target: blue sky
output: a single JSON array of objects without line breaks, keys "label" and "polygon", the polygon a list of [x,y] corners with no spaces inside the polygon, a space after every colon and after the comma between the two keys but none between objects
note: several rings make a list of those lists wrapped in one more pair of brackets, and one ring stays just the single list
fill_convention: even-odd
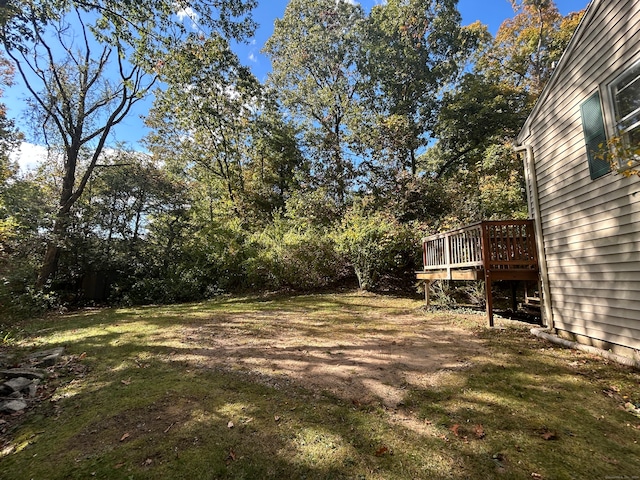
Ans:
[{"label": "blue sky", "polygon": [[[270,69],[270,64],[268,58],[261,54],[261,50],[273,30],[274,19],[282,17],[287,4],[287,0],[259,0],[259,5],[254,11],[254,17],[260,26],[254,38],[246,45],[237,46],[236,51],[242,63],[251,67],[258,79],[264,80]],[[458,7],[461,12],[464,26],[478,20],[487,25],[491,33],[495,34],[502,22],[506,19],[512,17],[514,13],[509,0],[459,0]],[[147,132],[142,123],[141,116],[145,114],[151,104],[151,99],[139,104],[137,109],[117,127],[113,141],[125,142],[135,148],[138,141],[142,139]],[[24,102],[24,90],[18,86],[5,90],[4,100],[7,105],[10,117],[19,118],[22,113]],[[586,8],[589,0],[556,0],[556,4],[563,15]],[[360,0],[361,5],[368,11],[383,0]],[[24,129],[28,139],[30,132]]]}]

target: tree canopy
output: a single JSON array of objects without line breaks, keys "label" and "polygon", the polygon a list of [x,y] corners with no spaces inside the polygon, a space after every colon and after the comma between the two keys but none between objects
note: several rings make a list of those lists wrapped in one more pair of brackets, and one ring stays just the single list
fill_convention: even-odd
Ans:
[{"label": "tree canopy", "polygon": [[[234,54],[233,43],[249,40],[256,26],[250,14],[256,0],[202,0],[186,3],[163,0],[120,1],[112,0],[10,0],[0,5],[0,34],[6,59],[0,56],[0,80],[5,84],[15,76],[28,90],[29,139],[46,144],[50,157],[35,170],[20,173],[7,154],[22,138],[0,107],[0,277],[0,303],[22,311],[89,302],[136,303],[193,300],[240,289],[311,289],[357,279],[362,289],[411,285],[422,235],[481,219],[526,216],[522,170],[510,144],[549,78],[581,15],[561,16],[552,0],[513,0],[514,16],[503,23],[494,39],[480,22],[462,27],[456,0],[389,0],[366,11],[355,2],[344,0],[290,0],[264,48],[273,68],[263,83]],[[111,135],[147,97],[154,101],[144,120],[151,131],[140,146],[115,144]]]}]

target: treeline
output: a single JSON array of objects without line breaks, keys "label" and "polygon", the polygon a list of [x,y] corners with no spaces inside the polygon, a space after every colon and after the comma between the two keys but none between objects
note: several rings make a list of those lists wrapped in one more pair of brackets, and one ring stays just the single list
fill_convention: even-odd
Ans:
[{"label": "treeline", "polygon": [[[420,266],[420,237],[481,219],[517,218],[527,216],[521,165],[510,144],[543,87],[579,20],[579,13],[562,18],[552,1],[514,1],[514,17],[504,22],[494,39],[481,23],[463,27],[454,0],[390,0],[367,13],[358,5],[336,0],[291,0],[264,49],[274,68],[265,83],[259,82],[234,54],[230,42],[250,38],[253,25],[248,13],[254,2],[220,2],[219,11],[207,10],[206,2],[191,2],[201,10],[186,10],[193,25],[177,24],[171,1],[150,22],[137,7],[104,0],[92,6],[79,2],[24,2],[20,10],[2,6],[2,79],[6,85],[14,77],[28,85],[32,96],[28,111],[40,139],[48,144],[49,158],[33,172],[19,172],[8,156],[21,137],[2,110],[0,170],[0,302],[3,308],[25,312],[68,304],[104,303],[131,304],[197,300],[233,290],[318,289],[357,279],[361,288],[412,287],[412,272]],[[153,106],[144,119],[151,130],[143,145],[107,147],[111,129],[125,120],[135,102],[153,94]]]}]

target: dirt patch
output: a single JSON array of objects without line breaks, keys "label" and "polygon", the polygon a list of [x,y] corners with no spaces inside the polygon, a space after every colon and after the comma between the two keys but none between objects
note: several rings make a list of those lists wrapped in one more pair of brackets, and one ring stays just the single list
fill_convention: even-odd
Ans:
[{"label": "dirt patch", "polygon": [[309,312],[272,312],[265,313],[215,315],[199,326],[184,328],[182,342],[184,347],[172,354],[175,360],[188,362],[203,367],[244,372],[276,387],[282,384],[290,384],[318,392],[327,393],[351,402],[364,405],[380,402],[387,407],[394,408],[401,406],[407,389],[435,386],[442,372],[466,369],[472,365],[473,358],[484,351],[482,342],[468,329],[458,328],[446,319],[429,319],[419,311],[403,314],[373,315],[369,312],[366,317],[324,318]]}]

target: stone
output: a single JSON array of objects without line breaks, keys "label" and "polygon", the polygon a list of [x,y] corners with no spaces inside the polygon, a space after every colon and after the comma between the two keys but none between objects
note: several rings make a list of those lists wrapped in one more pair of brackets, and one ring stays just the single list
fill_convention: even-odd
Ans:
[{"label": "stone", "polygon": [[37,389],[40,382],[40,381],[36,379],[31,382],[28,388],[28,395],[31,399],[35,397],[37,393]]},{"label": "stone", "polygon": [[1,375],[7,378],[12,378],[23,377],[31,379],[45,379],[45,372],[39,369],[25,368],[14,368],[16,369],[0,370],[0,375]]},{"label": "stone", "polygon": [[0,411],[6,413],[10,414],[19,412],[25,410],[27,407],[27,402],[22,399],[17,399],[15,400],[7,401],[0,404]]},{"label": "stone", "polygon": [[46,350],[32,353],[28,358],[28,362],[40,366],[50,366],[55,365],[60,358],[64,352],[64,347],[57,347],[55,348]]},{"label": "stone", "polygon": [[8,386],[10,388],[15,392],[19,392],[23,390],[28,387],[34,380],[23,377],[16,377],[4,382],[4,386]]}]

